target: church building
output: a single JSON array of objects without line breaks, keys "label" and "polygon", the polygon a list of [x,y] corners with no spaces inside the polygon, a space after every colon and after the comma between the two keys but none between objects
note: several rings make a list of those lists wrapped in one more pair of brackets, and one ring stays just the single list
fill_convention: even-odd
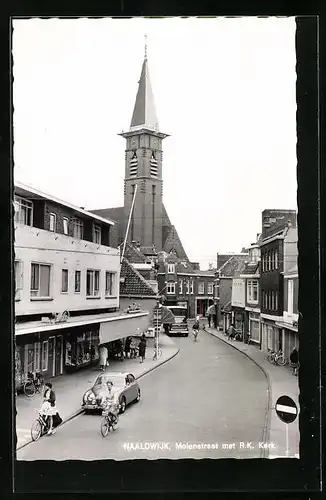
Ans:
[{"label": "church building", "polygon": [[155,103],[150,80],[146,47],[135,103],[129,131],[118,134],[125,139],[125,169],[124,192],[124,206],[120,207],[92,210],[93,213],[115,221],[115,234],[112,234],[118,246],[124,241],[128,221],[135,191],[137,186],[134,206],[128,235],[127,242],[137,244],[139,249],[144,252],[153,251],[157,253],[163,251],[169,253],[173,250],[180,259],[189,260],[175,228],[171,223],[163,202],[163,170],[162,166],[163,152],[163,141],[169,135],[160,131],[155,107]]}]

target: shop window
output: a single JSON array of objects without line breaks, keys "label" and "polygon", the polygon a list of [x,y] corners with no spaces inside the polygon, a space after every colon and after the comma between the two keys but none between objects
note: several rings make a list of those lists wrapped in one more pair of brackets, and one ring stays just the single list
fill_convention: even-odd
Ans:
[{"label": "shop window", "polygon": [[198,287],[198,294],[204,294],[204,282],[202,281],[203,282],[199,282]]},{"label": "shop window", "polygon": [[100,283],[100,274],[99,270],[87,270],[86,283],[86,295],[89,296],[97,296],[99,295]]},{"label": "shop window", "polygon": [[76,270],[75,273],[75,293],[79,293],[81,290],[81,272],[80,270]]},{"label": "shop window", "polygon": [[32,202],[26,199],[16,196],[15,197],[14,205],[15,211],[15,222],[26,225],[31,226],[32,226],[33,204]]},{"label": "shop window", "polygon": [[213,295],[214,285],[213,283],[208,283],[207,287],[208,286],[207,292],[209,295]]},{"label": "shop window", "polygon": [[42,354],[42,371],[47,371],[48,369],[48,341],[43,341]]},{"label": "shop window", "polygon": [[30,293],[31,297],[43,297],[45,298],[50,296],[50,279],[51,267],[50,265],[31,263],[31,280]]},{"label": "shop window", "polygon": [[50,227],[50,231],[55,232],[56,232],[56,214],[54,213],[50,213],[49,215]]},{"label": "shop window", "polygon": [[99,225],[95,225],[94,223],[93,230],[93,242],[97,244],[101,244],[101,227]]},{"label": "shop window", "polygon": [[167,287],[167,294],[175,294],[175,282],[168,282]]},{"label": "shop window", "polygon": [[114,275],[116,274],[108,271],[107,271],[105,275],[105,295],[108,296],[113,296],[114,294],[114,284],[115,280]]},{"label": "shop window", "polygon": [[67,293],[68,291],[68,270],[66,269],[62,269],[62,281],[61,292],[63,293]]}]

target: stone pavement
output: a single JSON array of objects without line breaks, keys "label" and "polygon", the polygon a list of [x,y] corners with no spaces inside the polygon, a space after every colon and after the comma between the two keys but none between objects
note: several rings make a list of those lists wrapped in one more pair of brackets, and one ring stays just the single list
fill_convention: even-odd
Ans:
[{"label": "stone pavement", "polygon": [[[283,395],[290,396],[296,403],[299,410],[299,390],[298,377],[292,376],[291,369],[287,366],[284,367],[273,365],[267,360],[267,354],[257,348],[253,345],[248,345],[242,342],[228,340],[227,336],[221,332],[206,326],[206,331],[219,339],[235,348],[253,360],[264,372],[268,380],[269,392],[269,409],[267,417],[268,432],[266,438],[268,442],[276,444],[276,448],[268,451],[268,458],[292,457],[299,458],[299,417],[291,424],[284,424],[278,417],[275,410],[275,405],[278,398]],[[286,426],[288,426],[288,447],[286,441]]]},{"label": "stone pavement", "polygon": [[[98,366],[82,369],[72,374],[65,374],[46,381],[51,381],[56,394],[58,411],[64,422],[70,420],[82,412],[81,407],[83,394],[94,382],[100,372]],[[107,372],[131,372],[137,379],[166,362],[178,354],[179,349],[171,339],[163,333],[160,333],[160,338],[159,343],[162,348],[162,355],[157,361],[153,361],[154,339],[148,339],[147,343],[146,358],[142,364],[139,359],[126,359],[122,362],[118,360],[114,360],[110,361],[110,365],[107,369]],[[23,394],[19,394],[16,398],[16,411],[17,409],[16,422],[17,450],[31,442],[31,426],[36,417],[42,402],[42,394],[36,394],[33,398],[28,398]]]}]

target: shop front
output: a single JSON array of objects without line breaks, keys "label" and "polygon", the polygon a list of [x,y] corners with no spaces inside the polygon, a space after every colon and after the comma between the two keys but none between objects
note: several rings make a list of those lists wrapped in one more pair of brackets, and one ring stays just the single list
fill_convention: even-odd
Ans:
[{"label": "shop front", "polygon": [[250,340],[253,345],[260,346],[261,342],[260,325],[260,314],[256,312],[249,312],[248,315],[248,322],[249,326]]},{"label": "shop front", "polygon": [[196,297],[196,315],[199,315],[203,317],[206,317],[206,314],[209,307],[214,304],[214,299],[209,297]]},{"label": "shop front", "polygon": [[296,323],[291,325],[284,322],[279,322],[281,323],[276,323],[282,332],[283,339],[283,343],[282,350],[284,354],[285,358],[289,359],[291,353],[294,347],[299,348],[299,344],[298,327]]},{"label": "shop front", "polygon": [[247,330],[246,325],[245,310],[241,308],[237,308],[233,307],[233,322],[236,330],[240,331],[243,335]]},{"label": "shop front", "polygon": [[263,319],[261,324],[262,332],[262,349],[266,352],[269,350],[277,351],[279,350],[283,350],[283,334],[282,329],[277,326],[274,322],[269,320]]},{"label": "shop front", "polygon": [[99,344],[99,324],[93,324],[74,328],[68,331],[65,336],[65,372],[69,373],[98,362],[99,354],[98,350]]}]

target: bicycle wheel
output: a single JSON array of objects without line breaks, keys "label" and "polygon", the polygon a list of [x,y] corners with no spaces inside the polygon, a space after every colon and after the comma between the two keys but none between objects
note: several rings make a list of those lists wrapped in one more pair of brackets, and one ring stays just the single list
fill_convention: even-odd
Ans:
[{"label": "bicycle wheel", "polygon": [[287,360],[284,355],[281,355],[276,358],[276,363],[280,366],[285,366],[287,362]]},{"label": "bicycle wheel", "polygon": [[109,431],[109,426],[107,417],[103,417],[101,421],[101,433],[103,437],[106,437]]},{"label": "bicycle wheel", "polygon": [[34,396],[35,392],[36,389],[33,381],[28,381],[24,384],[23,391],[24,389],[24,393],[27,397],[31,397]]},{"label": "bicycle wheel", "polygon": [[42,432],[42,426],[39,420],[36,420],[33,424],[31,428],[31,437],[33,441],[37,441],[40,437]]}]

